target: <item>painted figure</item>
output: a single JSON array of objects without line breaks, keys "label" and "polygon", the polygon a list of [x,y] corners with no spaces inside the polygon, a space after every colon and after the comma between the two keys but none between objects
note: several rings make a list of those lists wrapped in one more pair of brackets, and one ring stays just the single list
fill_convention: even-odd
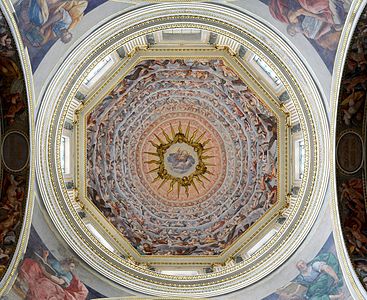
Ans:
[{"label": "painted figure", "polygon": [[194,165],[195,161],[195,160],[188,152],[184,150],[178,149],[177,152],[169,154],[167,161],[170,163],[173,170],[181,174],[185,173],[186,172]]},{"label": "painted figure", "polygon": [[345,17],[345,12],[343,4],[343,1],[339,0],[271,0],[269,4],[270,14],[275,18],[284,23],[294,23],[298,17],[312,17],[321,21],[331,24],[336,25],[335,29],[340,30]]},{"label": "painted figure", "polygon": [[341,86],[340,94],[341,94],[339,105],[339,111],[341,111],[341,115],[340,119],[347,127],[361,127],[363,122],[367,86],[366,81],[367,62],[366,55],[367,27],[366,23],[367,17],[366,13],[363,13],[360,18],[360,22],[356,29],[353,40],[352,39],[346,62],[346,68],[345,68]]},{"label": "painted figure", "polygon": [[37,254],[35,254],[36,259],[26,258],[20,268],[19,277],[28,286],[27,299],[31,300],[54,299],[77,300],[83,300],[87,299],[88,291],[84,284],[79,279],[74,272],[77,263],[72,259],[65,259],[59,262],[55,259],[49,258],[49,252],[43,250],[42,257]]},{"label": "painted figure", "polygon": [[354,261],[356,270],[358,275],[359,275],[362,280],[362,281],[366,286],[367,282],[367,259],[358,259]]},{"label": "painted figure", "polygon": [[331,253],[324,253],[317,256],[309,264],[301,260],[297,263],[297,267],[300,273],[294,281],[307,288],[305,295],[306,299],[322,300],[325,299],[343,299],[343,293],[341,293],[340,288],[343,284],[342,280],[342,275],[337,258]]},{"label": "painted figure", "polygon": [[23,5],[22,13],[21,15],[25,24],[25,36],[29,43],[34,47],[40,47],[46,44],[50,41],[60,39],[62,42],[67,43],[71,41],[72,37],[71,31],[81,19],[88,4],[88,1],[84,0],[73,0],[69,1],[57,0],[24,0]]},{"label": "painted figure", "polygon": [[332,71],[337,48],[345,21],[351,2],[350,0],[259,0],[268,4],[269,11],[273,18],[285,24],[287,32],[290,36],[301,35],[301,34],[309,40],[311,45],[317,52],[331,73]]},{"label": "painted figure", "polygon": [[336,299],[344,300],[351,299],[350,294],[346,286],[344,285],[342,272],[337,258],[333,236],[331,233],[330,235],[318,254],[311,261],[307,262],[303,260],[299,260],[295,265],[299,272],[299,274],[290,282],[272,294],[262,299],[264,300],[338,300]]},{"label": "painted figure", "polygon": [[288,23],[287,31],[292,36],[299,33],[310,39],[314,40],[322,47],[329,50],[335,50],[339,40],[345,16],[345,13],[342,1],[336,0],[331,1],[327,0],[300,0],[296,1],[292,0],[272,0],[269,5],[270,12],[273,17],[284,23]]}]

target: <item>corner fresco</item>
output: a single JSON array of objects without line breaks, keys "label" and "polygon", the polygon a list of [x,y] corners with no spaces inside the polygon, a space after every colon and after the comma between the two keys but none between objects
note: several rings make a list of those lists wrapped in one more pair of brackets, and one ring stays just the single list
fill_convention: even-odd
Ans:
[{"label": "corner fresco", "polygon": [[338,201],[341,224],[347,249],[351,260],[358,275],[367,290],[367,225],[366,202],[367,197],[366,188],[366,160],[365,162],[366,124],[367,120],[366,113],[367,79],[367,62],[366,58],[367,50],[367,12],[365,8],[356,27],[346,60],[341,84],[338,108],[336,136],[336,145],[337,149],[336,154],[336,177]]},{"label": "corner fresco", "polygon": [[77,274],[80,267],[78,259],[76,259],[70,250],[65,248],[62,244],[58,244],[58,249],[48,249],[34,228],[32,226],[27,250],[23,260],[20,264],[18,270],[18,276],[12,290],[20,299],[34,300],[53,299],[78,300],[85,300],[106,297],[84,284]]},{"label": "corner fresco", "polygon": [[108,0],[21,0],[15,4],[15,8],[18,19],[18,23],[23,39],[24,44],[27,46],[32,66],[33,72],[35,71],[45,55],[58,39],[65,44],[71,42],[73,38],[73,30],[78,24],[86,13],[87,13]]},{"label": "corner fresco", "polygon": [[264,300],[304,300],[308,299],[317,300],[334,300],[338,299],[342,300],[351,299],[350,294],[344,282],[341,269],[337,258],[333,235],[331,234],[319,253],[310,261],[306,261],[300,258],[294,267],[298,269],[299,273],[294,280],[285,286],[280,288],[274,293],[262,299]]},{"label": "corner fresco", "polygon": [[15,252],[22,226],[25,211],[28,186],[29,170],[29,112],[27,104],[27,97],[24,79],[21,64],[18,55],[16,46],[9,27],[5,18],[0,11],[0,121],[0,161],[0,261],[0,279],[2,279],[10,264]]},{"label": "corner fresco", "polygon": [[273,18],[279,22],[287,24],[286,34],[290,36],[302,35],[308,39],[308,40],[316,50],[326,65],[330,72],[332,72],[336,51],[343,27],[350,6],[351,0],[259,0],[269,6],[269,11]]}]

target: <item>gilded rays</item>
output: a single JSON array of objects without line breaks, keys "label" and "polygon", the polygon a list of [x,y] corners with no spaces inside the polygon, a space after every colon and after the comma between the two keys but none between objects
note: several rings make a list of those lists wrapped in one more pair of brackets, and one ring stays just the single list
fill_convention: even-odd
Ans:
[{"label": "gilded rays", "polygon": [[195,190],[197,194],[200,194],[198,184],[205,188],[205,181],[210,182],[210,175],[215,175],[207,168],[215,165],[209,162],[214,156],[206,154],[213,148],[209,147],[210,139],[205,139],[205,132],[198,134],[199,129],[193,129],[189,122],[184,129],[180,121],[176,130],[171,123],[168,132],[161,128],[161,135],[154,134],[155,139],[149,141],[156,151],[145,152],[150,158],[144,162],[152,167],[147,173],[156,173],[152,183],[157,183],[157,189],[161,189],[164,185],[167,189],[167,195],[176,190],[179,199],[182,188],[188,198],[191,190]]}]

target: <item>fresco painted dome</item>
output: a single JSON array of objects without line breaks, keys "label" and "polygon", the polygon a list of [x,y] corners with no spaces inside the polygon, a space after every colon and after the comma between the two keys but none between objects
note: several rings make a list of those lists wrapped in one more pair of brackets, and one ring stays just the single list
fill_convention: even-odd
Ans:
[{"label": "fresco painted dome", "polygon": [[87,115],[87,162],[86,172],[88,196],[104,215],[140,253],[160,255],[218,255],[271,208],[277,200],[278,155],[277,130],[277,117],[222,59],[174,59],[170,60],[145,60],[138,63],[116,87]]},{"label": "fresco painted dome", "polygon": [[[80,42],[69,59],[58,70],[45,94],[38,121],[39,147],[46,150],[38,156],[41,195],[52,220],[65,240],[84,261],[107,277],[124,286],[154,295],[184,296],[188,289],[193,296],[215,296],[250,285],[273,271],[291,256],[307,235],[318,214],[328,181],[321,175],[329,169],[322,150],[327,142],[325,113],[320,108],[321,98],[310,75],[288,45],[280,40],[277,33],[265,29],[250,17],[239,16],[230,9],[217,10],[210,5],[190,7],[183,4],[173,14],[168,4],[141,9],[141,21],[136,19],[136,12],[117,17]],[[191,41],[186,35],[183,43],[181,27],[189,31]],[[162,18],[162,11],[167,11],[169,16]],[[293,137],[298,136],[297,151]]]}]

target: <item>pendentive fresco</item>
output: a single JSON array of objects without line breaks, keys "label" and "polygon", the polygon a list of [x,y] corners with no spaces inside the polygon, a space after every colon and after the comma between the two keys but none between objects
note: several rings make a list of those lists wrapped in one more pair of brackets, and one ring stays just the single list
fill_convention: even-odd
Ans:
[{"label": "pendentive fresco", "polygon": [[366,188],[366,163],[365,158],[366,128],[367,62],[367,13],[365,9],[356,27],[347,57],[341,84],[340,96],[339,100],[336,138],[337,156],[337,163],[336,176],[338,192],[338,199],[341,222],[346,245],[351,259],[356,271],[364,285],[367,289],[367,225],[366,202],[367,197]]},{"label": "pendentive fresco", "polygon": [[330,72],[332,72],[336,51],[347,14],[350,6],[351,1],[347,0],[259,0],[269,6],[270,13],[274,19],[287,25],[287,35],[291,36],[302,35],[311,43],[325,63]]},{"label": "pendentive fresco", "polygon": [[106,2],[106,0],[71,0],[67,1],[63,0],[19,0],[15,6],[19,21],[18,25],[21,31],[23,37],[23,41],[29,52],[33,70],[37,69],[39,64],[49,49],[59,40],[65,44],[70,43],[73,39],[73,30],[78,24],[84,15],[102,3]]},{"label": "pendentive fresco", "polygon": [[[310,43],[311,47],[314,47],[330,71],[332,71],[336,50],[347,14],[352,0],[253,0],[262,2],[269,6],[269,11],[272,17],[276,20],[287,25],[287,32],[288,36],[303,35]],[[33,70],[35,71],[49,49],[59,40],[63,43],[68,44],[73,40],[73,33],[75,28],[85,15],[108,0],[72,0],[68,1],[60,0],[20,0],[15,5],[21,31],[25,45],[28,47]]]},{"label": "pendentive fresco", "polygon": [[[80,262],[65,244],[61,243],[56,243],[57,247],[50,249],[45,245],[42,239],[38,234],[36,230],[32,226],[27,250],[23,260],[19,266],[17,279],[13,287],[13,293],[20,299],[36,300],[49,299],[82,300],[99,298],[103,298],[104,296],[84,284],[77,273],[80,266]],[[42,238],[50,238],[54,239],[56,237],[52,236],[45,236]]]},{"label": "pendentive fresco", "polygon": [[0,182],[1,189],[0,214],[0,280],[7,270],[15,251],[22,227],[24,214],[26,206],[29,172],[29,115],[26,91],[22,69],[15,43],[5,17],[0,12],[0,112],[1,118],[0,129],[1,141],[0,145],[1,149]]},{"label": "pendentive fresco", "polygon": [[277,202],[278,178],[277,117],[221,59],[176,59],[172,60],[146,60],[139,63],[103,100],[87,117],[87,164],[86,171],[88,196],[104,215],[142,255],[217,255],[229,246],[255,222],[267,212]]},{"label": "pendentive fresco", "polygon": [[347,300],[351,299],[350,294],[344,282],[344,280],[337,256],[334,241],[332,233],[319,252],[312,260],[306,261],[300,258],[294,267],[300,272],[288,285],[282,287],[272,294],[262,299],[264,300],[304,300],[308,299],[319,300]]}]

